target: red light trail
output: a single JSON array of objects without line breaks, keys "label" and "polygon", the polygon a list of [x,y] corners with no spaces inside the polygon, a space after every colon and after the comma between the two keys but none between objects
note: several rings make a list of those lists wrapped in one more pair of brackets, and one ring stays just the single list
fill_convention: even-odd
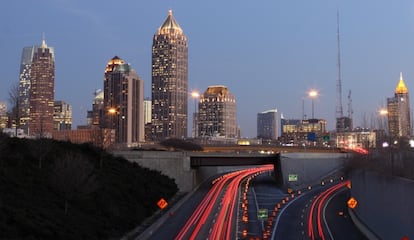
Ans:
[{"label": "red light trail", "polygon": [[325,203],[328,198],[329,197],[342,188],[346,187],[349,182],[350,181],[346,181],[335,185],[326,190],[317,196],[317,197],[313,202],[311,206],[310,211],[308,218],[308,235],[312,240],[316,239],[314,221],[316,218],[316,227],[318,234],[318,238],[319,236],[322,240],[326,240],[325,235],[323,231],[323,227],[321,218],[322,214],[322,209]]},{"label": "red light trail", "polygon": [[[226,174],[217,179],[212,182],[213,185],[209,191],[197,207],[184,226],[175,238],[176,240],[181,239],[196,239],[200,233],[201,229],[205,226],[207,220],[211,215],[215,213],[216,207],[219,207],[218,213],[210,232],[208,239],[230,239],[232,234],[234,234],[233,226],[237,203],[238,203],[238,190],[242,181],[253,175],[268,171],[273,170],[273,166],[262,166],[264,167],[252,168],[238,171]],[[221,201],[219,205],[217,203],[221,196]]]}]

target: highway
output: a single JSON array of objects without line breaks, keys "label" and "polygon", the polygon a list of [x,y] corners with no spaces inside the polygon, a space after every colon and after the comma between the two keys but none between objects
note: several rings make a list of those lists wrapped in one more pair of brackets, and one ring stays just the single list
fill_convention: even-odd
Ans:
[{"label": "highway", "polygon": [[334,179],[328,180],[321,184],[290,193],[277,187],[274,178],[271,174],[272,166],[247,169],[229,173],[205,183],[187,199],[185,203],[175,209],[168,209],[168,217],[159,228],[152,232],[149,237],[136,239],[284,239],[365,239],[355,226],[348,215],[346,202],[349,197],[349,191],[346,187],[347,182],[340,179]]},{"label": "highway", "polygon": [[237,171],[226,174],[202,185],[176,212],[169,211],[169,217],[160,228],[151,233],[149,239],[235,239],[237,234],[237,226],[236,221],[238,214],[238,208],[240,201],[239,187],[243,181],[252,176],[257,176],[259,173],[271,171],[274,167],[270,165],[262,167],[252,168]]},{"label": "highway", "polygon": [[339,181],[335,182],[332,178],[332,183],[326,180],[324,185],[314,186],[310,189],[303,191],[301,195],[294,198],[280,211],[274,227],[271,239],[323,239],[340,239],[366,239],[355,226],[348,214],[347,210],[348,208],[346,203],[349,198],[349,189],[346,188],[347,181]]},{"label": "highway", "polygon": [[247,179],[262,172],[271,170],[273,166],[267,166],[263,167],[253,168],[238,171],[226,174],[215,180],[211,189],[195,210],[175,239],[199,239],[205,236],[209,239],[235,239],[237,232],[235,222],[238,210],[239,196],[239,187],[243,180]]}]

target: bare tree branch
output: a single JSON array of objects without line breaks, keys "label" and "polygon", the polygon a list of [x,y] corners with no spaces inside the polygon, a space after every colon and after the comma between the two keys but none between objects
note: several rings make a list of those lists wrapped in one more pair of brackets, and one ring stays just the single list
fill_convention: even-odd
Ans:
[{"label": "bare tree branch", "polygon": [[17,130],[20,126],[20,114],[19,109],[20,105],[19,90],[19,83],[17,82],[10,87],[8,94],[9,94],[9,98],[8,100],[11,106],[11,107],[8,113],[9,114],[10,124],[10,128],[13,123],[14,123],[16,127],[16,137],[17,135]]},{"label": "bare tree branch", "polygon": [[93,165],[85,158],[82,156],[74,154],[67,154],[60,159],[56,159],[52,169],[51,177],[50,178],[53,189],[64,199],[65,203],[65,214],[67,214],[69,202],[94,192],[98,189],[99,185],[95,175],[93,171],[94,169]]}]

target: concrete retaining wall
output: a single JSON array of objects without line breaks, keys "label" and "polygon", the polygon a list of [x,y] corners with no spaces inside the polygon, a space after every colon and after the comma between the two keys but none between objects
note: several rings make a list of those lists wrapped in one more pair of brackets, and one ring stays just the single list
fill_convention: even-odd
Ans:
[{"label": "concrete retaining wall", "polygon": [[154,170],[159,171],[163,174],[169,177],[174,179],[180,191],[184,192],[188,192],[192,190],[194,185],[195,178],[193,176],[196,171],[190,168],[190,158],[186,152],[179,152],[157,151],[114,151],[113,154],[119,156],[121,156],[132,162],[136,162],[141,166]]},{"label": "concrete retaining wall", "polygon": [[[160,171],[161,173],[174,179],[181,192],[188,192],[194,189],[200,183],[212,176],[220,173],[237,170],[248,166],[227,167],[225,166],[200,167],[196,169],[191,169],[190,164],[191,152],[148,151],[113,151],[114,155],[122,156],[131,162],[135,162],[144,167],[154,170]],[[306,184],[316,183],[325,176],[330,174],[342,167],[347,160],[348,155],[343,153],[322,153],[302,152],[300,153],[285,153],[281,154],[280,164],[281,168],[283,185],[287,187],[299,188]],[[298,174],[298,181],[289,183],[288,178],[289,174]]]},{"label": "concrete retaining wall", "polygon": [[[281,156],[281,163],[283,179],[283,185],[287,187],[295,188],[299,188],[304,186],[304,185],[316,183],[328,175],[335,173],[337,170],[342,168],[348,159],[349,155],[345,153],[322,153],[303,152],[299,153],[283,153]],[[289,182],[289,174],[297,175],[298,178],[297,181],[293,181]]]},{"label": "concrete retaining wall", "polygon": [[404,235],[414,240],[414,181],[407,179],[396,177],[379,175],[378,173],[359,170],[351,173],[351,184],[352,182],[351,194],[358,202],[357,206],[354,210],[355,215],[362,222],[376,235],[381,239],[401,239]]}]

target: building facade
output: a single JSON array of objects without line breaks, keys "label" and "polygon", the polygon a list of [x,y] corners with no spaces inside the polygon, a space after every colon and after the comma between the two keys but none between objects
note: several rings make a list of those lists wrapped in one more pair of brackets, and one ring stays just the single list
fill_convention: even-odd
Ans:
[{"label": "building facade", "polygon": [[395,96],[387,99],[388,123],[389,135],[393,141],[397,140],[400,138],[409,138],[411,135],[410,109],[409,95],[408,90],[404,82],[403,77],[401,72],[400,74],[400,79],[398,84],[395,89],[394,95]]},{"label": "building facade", "polygon": [[68,141],[79,144],[86,143],[91,143],[92,145],[106,149],[113,147],[115,143],[115,129],[99,128],[79,128],[74,130],[67,130],[53,131],[53,139],[61,141]]},{"label": "building facade", "polygon": [[7,103],[5,102],[0,102],[0,129],[4,129],[8,127],[8,120],[7,107]]},{"label": "building facade", "polygon": [[55,101],[54,104],[54,114],[53,118],[54,122],[54,130],[70,130],[72,126],[72,106],[69,104],[63,101]]},{"label": "building facade", "polygon": [[120,58],[116,56],[108,62],[105,70],[104,85],[104,103],[106,128],[115,129],[115,144],[130,147],[135,146],[144,141],[144,131],[143,90],[144,92],[143,82],[132,68]]},{"label": "building facade", "polygon": [[378,143],[377,135],[378,131],[374,131],[370,129],[357,128],[352,131],[349,131],[336,133],[336,145],[338,148],[351,149],[355,150],[360,148],[368,150],[368,149],[377,147],[377,141]]},{"label": "building facade", "polygon": [[[30,117],[30,102],[31,70],[33,57],[35,51],[40,46],[32,46],[28,47],[24,47],[22,51],[20,66],[19,83],[19,96],[18,103],[19,113],[18,111],[19,117],[19,125],[21,125],[16,127],[24,129],[24,133],[28,133],[28,124]],[[53,48],[49,49],[53,52]]]},{"label": "building facade", "polygon": [[28,132],[30,136],[39,137],[52,137],[53,125],[54,103],[54,91],[55,69],[54,49],[48,46],[43,38],[42,44],[35,49],[30,69],[30,82],[29,101],[30,107]]},{"label": "building facade", "polygon": [[92,110],[88,111],[87,114],[87,125],[93,127],[105,128],[104,115],[105,112],[104,107],[104,92],[100,89],[99,89],[94,92],[94,98],[92,102]]},{"label": "building facade", "polygon": [[203,138],[210,137],[233,138],[239,137],[238,132],[236,116],[236,101],[234,95],[229,91],[227,87],[219,85],[221,86],[209,86],[205,92],[200,96],[198,116],[198,137]]},{"label": "building facade", "polygon": [[344,116],[336,118],[336,132],[340,133],[343,132],[348,132],[353,130],[353,123],[352,118]]},{"label": "building facade", "polygon": [[325,146],[329,145],[329,141],[327,137],[329,135],[326,129],[326,120],[322,119],[301,119],[303,120],[295,119],[287,119],[281,118],[281,127],[282,131],[280,139],[280,142],[285,145],[294,146],[310,145],[315,146]]},{"label": "building facade", "polygon": [[257,138],[267,139],[272,140],[277,140],[279,133],[278,118],[278,114],[276,109],[272,110],[270,110],[259,113],[258,112],[257,119]]},{"label": "building facade", "polygon": [[152,112],[152,102],[151,100],[147,98],[148,99],[144,99],[144,123],[147,124],[151,124],[152,120],[151,116]]},{"label": "building facade", "polygon": [[188,53],[187,38],[183,31],[173,16],[171,9],[165,21],[158,29],[153,38],[152,53],[152,134],[153,140],[158,141],[168,138],[182,138],[187,137],[187,126],[188,112],[187,108],[188,100]]}]

